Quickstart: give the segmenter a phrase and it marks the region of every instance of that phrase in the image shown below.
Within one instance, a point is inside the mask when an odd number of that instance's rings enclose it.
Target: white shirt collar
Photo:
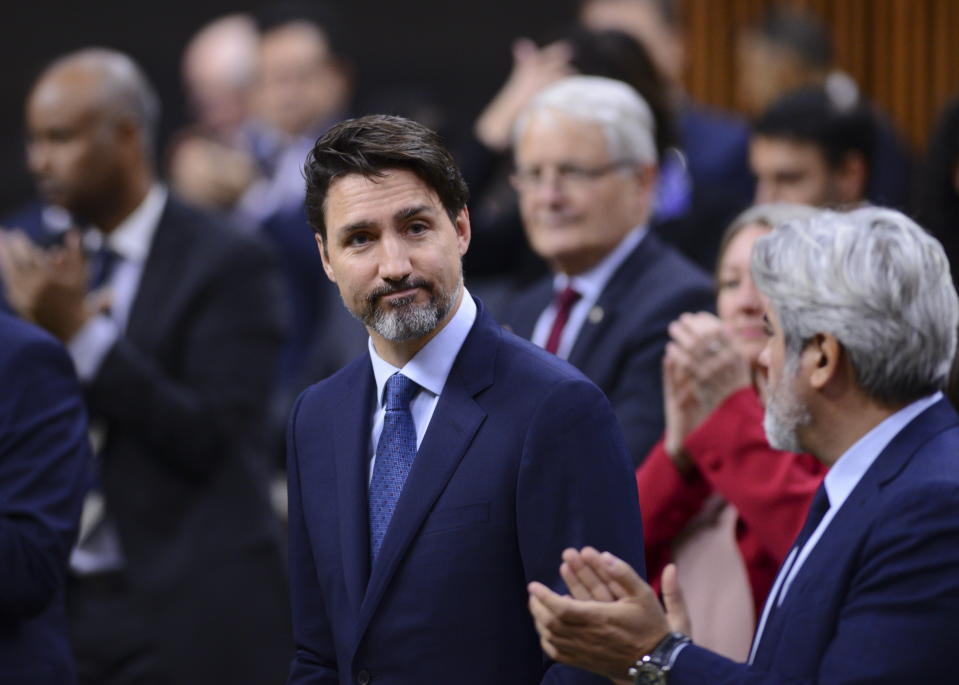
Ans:
[[[453,364],[472,327],[477,315],[477,306],[464,286],[459,307],[445,326],[401,369],[396,367],[382,359],[376,351],[371,338],[367,342],[377,388],[377,403],[381,406],[386,380],[396,372],[400,372],[434,395],[440,395],[444,387]]]
[[[165,187],[158,183],[153,186],[137,208],[122,221],[106,238],[110,248],[125,260],[140,263],[146,262],[153,238],[167,200],[168,193]]]
[[[644,238],[648,230],[645,226],[637,226],[628,233],[613,250],[598,264],[588,271],[571,277],[561,273],[556,275],[554,279],[554,292],[561,292],[567,285],[571,285],[581,296],[584,301],[593,302],[597,300],[609,281],[620,266]]]
[[[828,471],[825,477],[825,486],[829,499],[830,509],[839,509],[866,472],[896,435],[921,413],[943,398],[942,392],[937,392],[910,404],[888,417],[863,436],[846,451]]]

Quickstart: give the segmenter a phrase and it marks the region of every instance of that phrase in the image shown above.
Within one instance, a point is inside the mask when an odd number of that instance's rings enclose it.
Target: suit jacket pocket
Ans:
[[[462,506],[440,509],[433,511],[426,522],[422,532],[425,535],[457,529],[476,524],[488,522],[489,516],[489,502],[481,502]]]

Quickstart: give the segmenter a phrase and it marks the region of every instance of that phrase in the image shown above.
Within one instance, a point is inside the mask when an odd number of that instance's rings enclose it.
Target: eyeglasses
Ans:
[[[513,182],[516,187],[522,189],[535,189],[545,184],[555,182],[564,187],[568,188],[573,187],[578,188],[586,186],[592,182],[618,169],[637,166],[635,161],[617,160],[601,166],[593,167],[585,167],[574,164],[562,164],[542,167],[536,166],[525,168],[518,168],[511,176]],[[547,170],[553,170],[551,174]]]

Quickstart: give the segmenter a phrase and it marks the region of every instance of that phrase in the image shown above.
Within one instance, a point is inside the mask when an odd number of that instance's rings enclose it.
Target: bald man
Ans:
[[[9,302],[17,312],[47,329],[67,345],[85,391],[98,460],[84,510],[80,539],[70,558],[68,609],[81,683],[265,684],[282,682],[291,647],[277,527],[269,509],[258,446],[283,325],[277,314],[278,285],[272,263],[261,248],[211,218],[183,206],[157,181],[151,147],[158,109],[153,92],[137,65],[120,53],[96,49],[66,55],[47,68],[32,89],[26,107],[29,167],[45,200],[69,211],[72,226],[57,246],[42,251],[16,231],[3,236],[3,277]]]

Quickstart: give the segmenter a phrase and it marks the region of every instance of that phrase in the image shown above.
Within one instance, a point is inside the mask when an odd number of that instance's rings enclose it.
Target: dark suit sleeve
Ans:
[[[0,370],[3,388],[0,392],[0,616],[4,619],[29,617],[45,609],[62,587],[68,556],[76,534],[88,470],[91,466],[84,408],[71,363],[65,351],[51,339],[36,337],[10,354],[4,349]]]
[[[713,311],[713,295],[707,281],[700,282],[696,273],[696,280],[692,280],[689,286],[666,301],[660,302],[655,310],[635,332],[616,375],[619,380],[609,391],[609,399],[620,423],[634,466],[638,466],[661,437],[664,427],[662,361],[669,338],[668,325],[684,312]],[[680,272],[685,278],[694,279],[688,273],[689,267],[685,266]]]
[[[815,683],[822,685],[922,683],[953,683],[959,670],[959,653],[954,640],[959,630],[959,488],[953,483],[938,483],[890,499],[863,545],[857,570],[853,576],[833,636],[819,636],[828,642]],[[670,685],[730,684],[763,685],[807,682],[751,669],[697,647],[682,652],[670,677]]]
[[[642,530],[635,481],[620,429],[605,397],[597,387],[584,380],[569,380],[558,383],[533,417],[527,433],[517,491],[517,523],[521,554],[527,581],[537,580],[562,593],[567,591],[559,574],[562,550],[589,545],[611,552],[624,559],[640,572],[644,573]],[[552,663],[542,683],[600,683],[606,681],[585,672]]]
[[[92,411],[142,438],[148,449],[182,474],[200,478],[215,468],[218,458],[230,453],[240,436],[250,435],[250,424],[261,424],[275,375],[277,356],[284,332],[278,276],[268,255],[249,242],[237,242],[224,254],[214,256],[220,262],[182,320],[175,324],[180,328],[168,343],[177,346],[178,368],[174,373],[129,339],[122,338],[113,346],[88,390]]]
[[[299,476],[299,462],[297,454],[296,425],[302,401],[302,396],[293,408],[288,433],[288,464],[290,581],[294,639],[296,650],[290,671],[288,683],[292,685],[335,685],[339,682],[336,655],[329,623],[305,522],[302,505],[303,498],[302,485]]]

